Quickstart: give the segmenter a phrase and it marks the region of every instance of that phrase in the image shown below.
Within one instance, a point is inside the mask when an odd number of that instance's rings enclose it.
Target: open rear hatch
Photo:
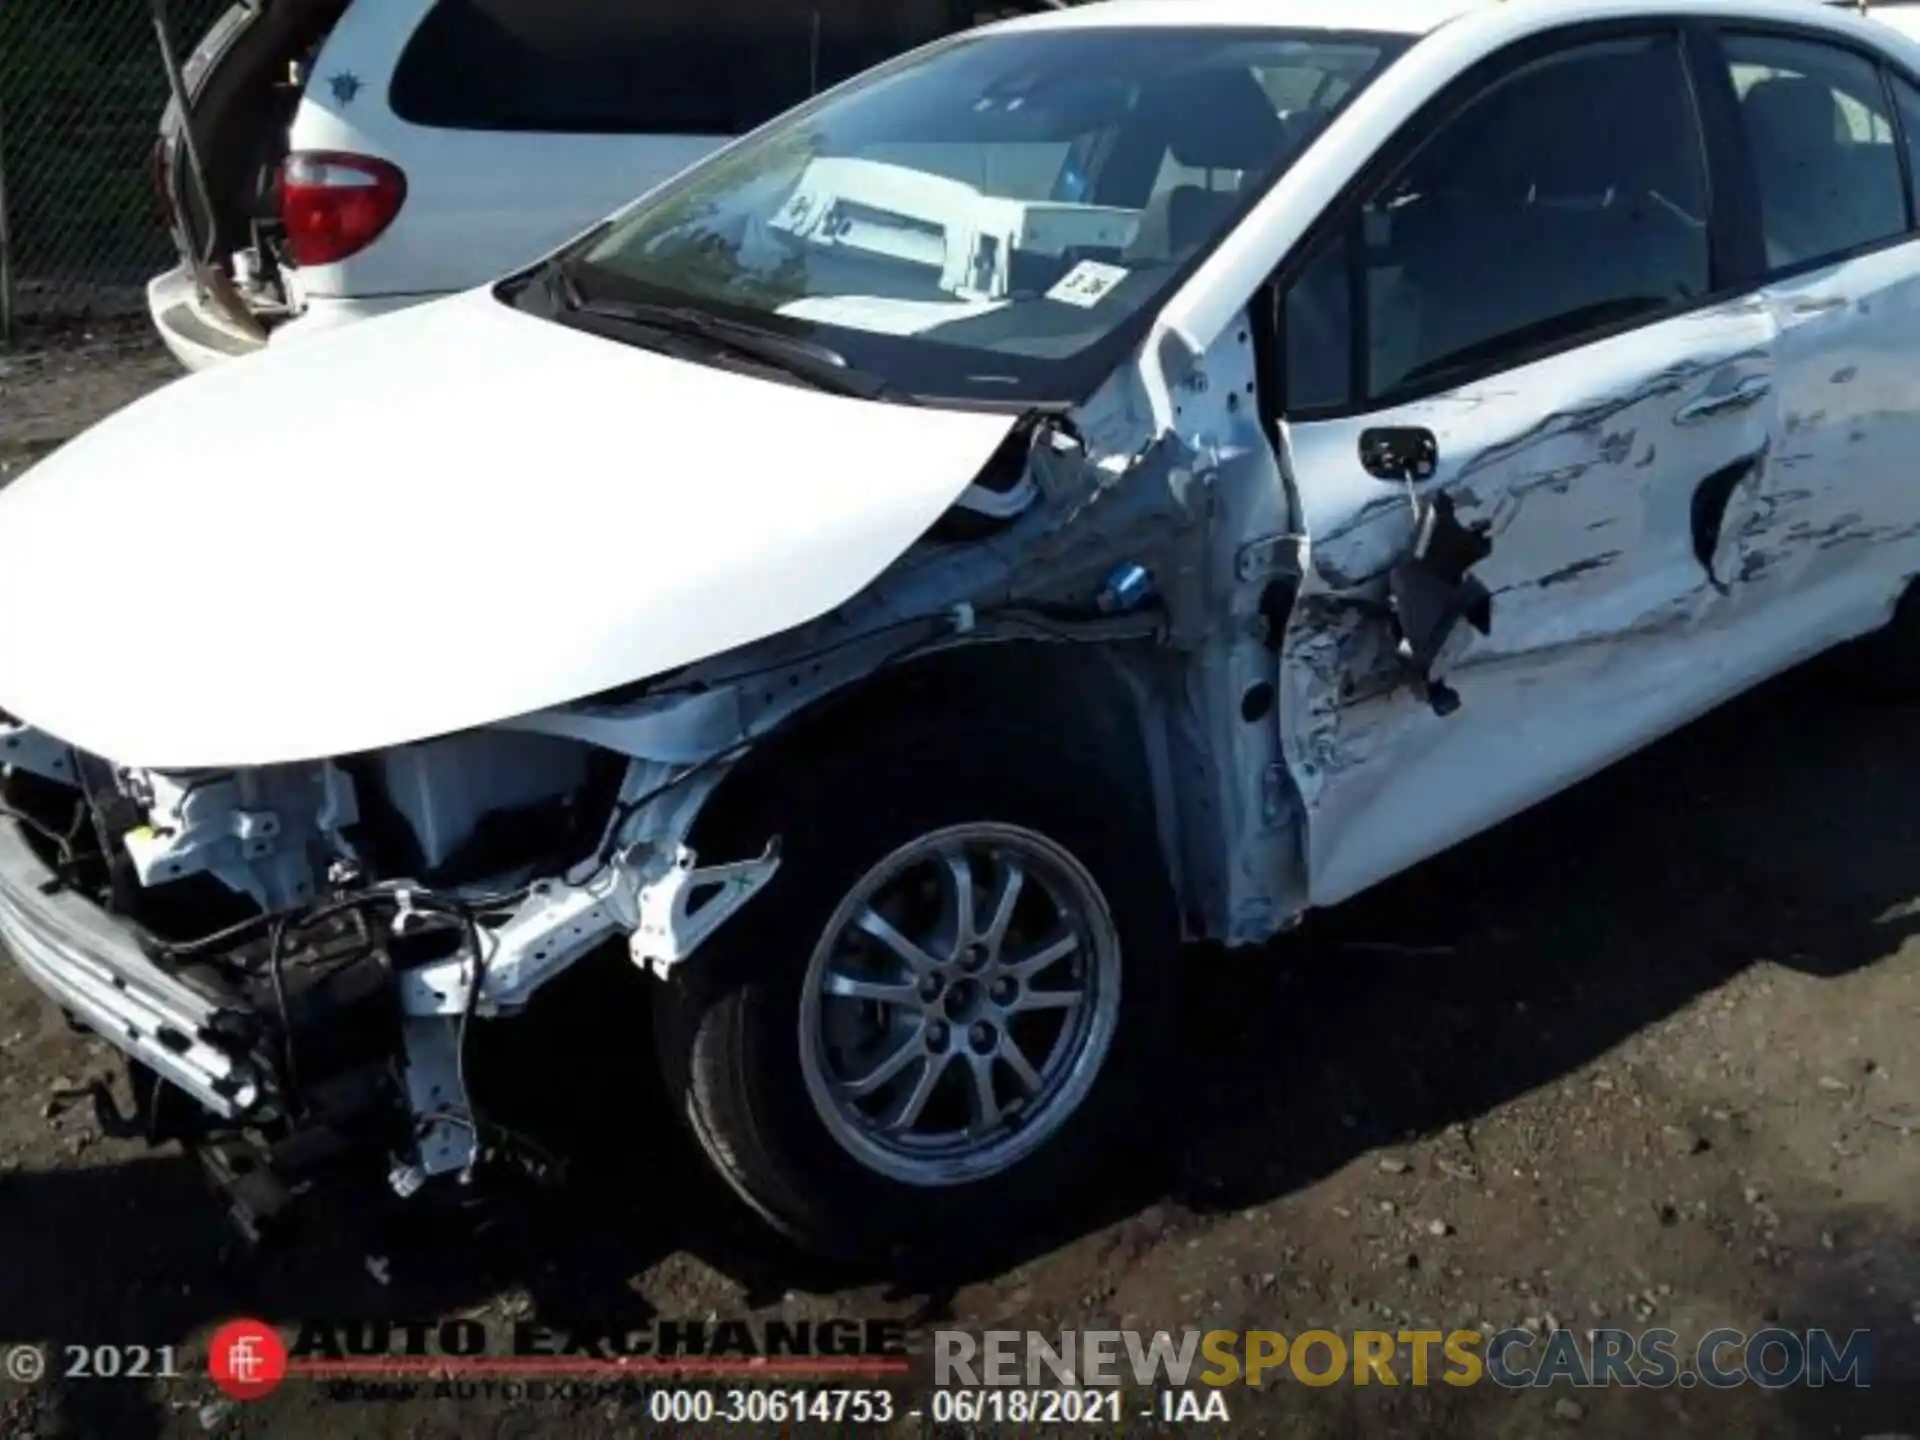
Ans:
[[[245,0],[226,11],[183,59],[175,21],[166,0],[151,0],[154,28],[172,97],[164,112],[153,156],[154,181],[175,246],[193,273],[200,299],[257,340],[294,311],[286,282],[287,256],[279,195],[280,169],[312,56],[347,9],[350,0]]]

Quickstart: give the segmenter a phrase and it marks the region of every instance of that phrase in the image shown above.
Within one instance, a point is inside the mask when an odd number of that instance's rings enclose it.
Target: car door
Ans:
[[[1498,58],[1415,118],[1346,203],[1338,204],[1280,280],[1282,435],[1310,552],[1281,649],[1282,748],[1304,806],[1311,903],[1330,904],[1552,793],[1719,699],[1728,678],[1700,637],[1724,602],[1704,564],[1718,507],[1764,457],[1773,435],[1774,322],[1768,306],[1728,285],[1729,265],[1710,218],[1709,146],[1681,32],[1658,28],[1558,34]],[[1436,656],[1401,640],[1445,633]]]
[[[1884,76],[1872,53],[1814,33],[1727,28],[1721,35],[1720,65],[1738,99],[1739,135],[1751,164],[1764,298],[1779,330],[1776,348],[1777,443],[1762,474],[1735,496],[1725,524],[1721,570],[1734,587],[1740,619],[1803,635],[1802,648],[1838,639],[1878,620],[1920,560],[1920,513],[1912,499],[1912,459],[1920,442],[1920,369],[1914,365],[1914,336],[1920,336],[1920,242],[1915,237],[1900,148],[1902,129],[1910,146],[1920,117],[1920,91],[1904,77]]]

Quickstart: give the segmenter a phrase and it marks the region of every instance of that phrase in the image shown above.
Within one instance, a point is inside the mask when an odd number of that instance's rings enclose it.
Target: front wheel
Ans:
[[[741,1197],[786,1234],[827,1253],[867,1257],[904,1248],[951,1257],[992,1248],[1050,1204],[1117,1138],[1146,1139],[1149,1112],[1136,1102],[1166,1017],[1162,1002],[1175,936],[1173,906],[1143,802],[1035,739],[976,735],[876,742],[806,766],[757,808],[762,826],[782,833],[783,866],[763,894],[670,979],[657,1011],[660,1055],[672,1094],[707,1156]]]

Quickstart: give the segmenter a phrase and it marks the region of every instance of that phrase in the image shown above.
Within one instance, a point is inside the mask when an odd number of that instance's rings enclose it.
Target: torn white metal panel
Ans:
[[[1296,516],[1290,486],[1259,416],[1251,324],[1243,311],[1202,354],[1172,356],[1173,374],[1149,351],[1083,408],[1087,435],[1097,435],[1078,468],[1037,455],[1038,488],[1049,498],[970,559],[1004,565],[1004,578],[968,588],[974,600],[1016,605],[1085,605],[1118,564],[1136,563],[1151,575],[1163,611],[1158,654],[1114,651],[1136,694],[1167,860],[1187,914],[1203,934],[1237,943],[1263,940],[1302,908],[1295,813],[1285,784],[1271,699],[1277,663],[1265,612],[1276,584],[1292,589]],[[875,589],[884,596],[918,580],[905,568]]]
[[[72,786],[78,784],[78,775],[71,746],[65,742],[18,721],[0,715],[0,764]]]
[[[1295,553],[1286,540],[1296,533],[1295,500],[1260,418],[1250,322],[1242,312],[1170,388],[1174,430],[1192,450],[1193,482],[1208,494],[1202,619],[1186,669],[1186,713],[1172,731],[1175,756],[1192,768],[1197,783],[1176,790],[1184,866],[1209,933],[1234,944],[1263,941],[1302,909],[1295,812],[1289,787],[1275,785],[1282,762],[1273,706],[1277,654],[1266,622],[1274,586],[1291,593]]]
[[[277,763],[368,750],[494,722],[657,674],[796,626],[852,598],[903,553],[965,492],[1017,421],[1010,416],[873,404],[683,361],[518,314],[483,290],[180,381],[87,432],[0,494],[0,704],[38,728],[123,764],[185,768]],[[129,578],[166,575],[186,556],[222,555],[244,570],[217,584],[204,567],[165,584],[202,586],[190,611],[199,643],[155,644],[176,614]],[[281,656],[291,639],[317,657],[338,643],[338,669],[317,658],[264,680],[234,656]],[[113,580],[74,588],[65,568],[73,535],[85,535],[91,572]],[[45,625],[42,601],[55,590],[70,595],[59,626]],[[75,666],[76,652],[111,658]]]
[[[243,770],[219,775],[182,776],[141,772],[136,780],[148,821],[125,834],[124,846],[142,886],[158,886],[193,874],[212,873],[237,893],[245,894],[271,912],[314,899],[329,857],[352,854],[341,832],[359,821],[358,800],[351,780],[337,765],[329,763]]]
[[[1259,417],[1250,318],[1241,311],[1200,355],[1148,349],[1075,416],[1090,439],[1088,465],[1105,479],[1047,543],[1023,548],[1012,570],[1018,596],[1056,600],[1080,593],[1119,558],[1134,556],[1152,568],[1164,607],[1163,647],[1153,658],[1116,650],[1137,696],[1167,863],[1195,933],[1240,944],[1261,941],[1303,909],[1305,885],[1299,854],[1299,819],[1284,769],[1269,694],[1278,670],[1271,613],[1283,609],[1298,575],[1298,513],[1293,487]],[[1130,442],[1139,452],[1131,468],[1114,463]],[[1023,538],[1010,530],[1005,544],[1020,547]]]
[[[413,1158],[395,1167],[389,1178],[394,1190],[403,1196],[413,1193],[428,1177],[470,1169],[478,1155],[478,1122],[465,1086],[460,1054],[462,1039],[458,1017],[409,1017],[403,1022],[404,1074],[408,1103],[417,1127]]]
[[[1350,419],[1293,426],[1289,439],[1310,542],[1310,563],[1283,657],[1283,721],[1290,766],[1305,802],[1312,903],[1328,905],[1533,803],[1751,680],[1727,654],[1704,657],[1682,639],[1724,603],[1696,553],[1694,494],[1704,479],[1732,469],[1743,474],[1766,450],[1772,424],[1772,319],[1764,305],[1722,305],[1624,334],[1443,394]],[[1465,525],[1484,525],[1493,550],[1472,572],[1492,593],[1490,634],[1456,626],[1438,671],[1462,700],[1445,718],[1411,688],[1395,655],[1383,575],[1413,540],[1416,495],[1450,494]],[[1439,455],[1434,478],[1417,486],[1375,478],[1359,464],[1360,433],[1374,427],[1422,427],[1434,435]]]
[[[444,960],[409,970],[399,977],[402,1009],[410,1016],[513,1013],[523,1008],[536,990],[602,944],[626,934],[635,964],[661,972],[680,962],[764,887],[780,866],[773,848],[761,857],[703,868],[684,842],[703,805],[727,772],[725,760],[697,768],[636,761],[624,779],[598,864],[536,882],[507,920],[478,929],[482,953],[477,967],[470,945]]]

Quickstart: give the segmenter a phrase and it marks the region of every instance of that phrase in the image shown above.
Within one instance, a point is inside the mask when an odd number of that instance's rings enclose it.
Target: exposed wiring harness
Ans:
[[[420,1117],[416,1137],[439,1120],[469,1129],[476,1146],[467,1174],[480,1159],[489,1137],[533,1159],[552,1173],[561,1169],[559,1159],[529,1136],[484,1115],[474,1100],[467,1076],[467,1035],[485,984],[489,960],[481,916],[515,908],[533,894],[542,881],[534,881],[513,890],[478,896],[455,896],[433,891],[408,880],[383,881],[333,898],[305,912],[259,917],[189,944],[200,950],[210,949],[236,933],[243,934],[262,924],[269,926],[267,973],[279,1019],[281,1061],[292,1103],[298,1105],[299,1069],[284,976],[285,940],[289,931],[310,929],[337,914],[358,909],[368,926],[367,907],[381,902],[395,907],[390,922],[410,913],[450,921],[462,931],[472,972],[456,1027],[454,1063],[456,1083],[465,1112],[442,1111]],[[615,808],[600,847],[590,859],[596,868],[608,861],[631,817],[687,780],[744,752],[745,745],[715,754]],[[563,876],[563,884],[578,883]]]
[[[558,1173],[562,1167],[558,1158],[529,1136],[484,1116],[475,1101],[466,1076],[466,1036],[485,980],[488,963],[476,914],[471,908],[463,908],[462,917],[472,955],[472,977],[457,1024],[455,1044],[455,1066],[456,1082],[466,1111],[465,1122],[470,1126],[475,1144],[475,1154],[465,1174],[468,1179],[480,1159],[487,1134],[491,1134],[510,1147],[530,1156],[550,1173]]]
[[[696,776],[745,754],[751,742],[744,742],[726,750],[718,751],[632,799],[616,804],[600,845],[592,855],[568,869],[561,877],[561,883],[570,886],[581,884],[587,877],[573,878],[583,862],[597,869],[609,862],[619,847],[620,837],[633,817],[655,801]]]
[[[532,1138],[483,1114],[473,1097],[466,1073],[467,1033],[486,979],[487,951],[480,916],[489,906],[432,894],[397,881],[343,895],[301,914],[280,914],[271,922],[266,967],[279,1019],[280,1056],[291,1106],[300,1111],[299,1065],[285,984],[285,943],[288,933],[309,929],[336,915],[354,910],[371,930],[375,918],[368,913],[376,905],[392,905],[392,915],[383,918],[391,924],[408,915],[428,916],[450,923],[460,931],[470,953],[472,974],[456,1030],[454,1063],[456,1083],[464,1113],[448,1110],[420,1117],[416,1137],[435,1122],[443,1121],[467,1128],[475,1140],[475,1154],[467,1169],[469,1176],[489,1140],[529,1156],[551,1173],[561,1169],[558,1158]]]
[[[87,810],[84,801],[77,801],[73,821],[64,834],[31,815],[0,802],[0,816],[10,819],[39,835],[58,851],[61,870],[70,872],[77,862],[74,848],[86,826]]]

